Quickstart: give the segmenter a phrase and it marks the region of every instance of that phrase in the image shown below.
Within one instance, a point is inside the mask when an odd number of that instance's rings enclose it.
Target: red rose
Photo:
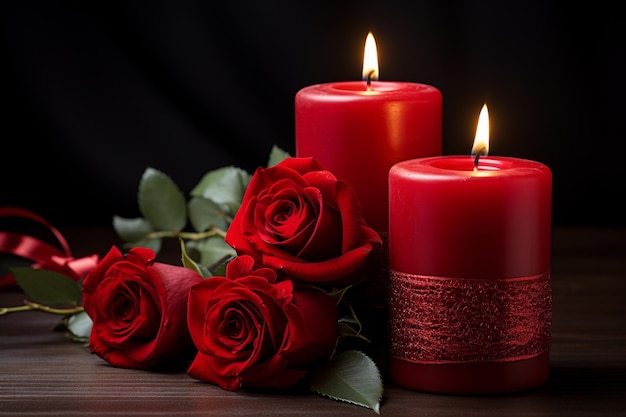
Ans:
[[[312,158],[288,158],[273,167],[256,169],[243,197],[242,203],[227,232],[225,240],[241,255],[251,255],[257,264],[273,268],[295,278],[314,283],[338,285],[352,283],[359,278],[357,274],[374,248],[382,243],[380,236],[374,230],[367,226],[362,218],[360,202],[354,190],[347,182],[339,180]]]
[[[202,276],[189,269],[155,262],[155,253],[151,249],[141,248],[132,248],[125,257],[117,248],[113,247],[109,252],[86,277],[82,285],[83,299],[83,307],[93,322],[89,343],[91,351],[116,367],[144,369],[166,364],[169,360],[174,360],[193,347],[188,331],[186,317],[188,296],[191,287],[202,281]]]
[[[190,333],[199,352],[186,373],[193,378],[218,385],[227,390],[236,390],[242,387],[285,388],[295,385],[315,366],[327,360],[332,353],[336,344],[338,312],[334,300],[322,291],[312,288],[294,288],[291,280],[276,282],[276,272],[268,268],[253,269],[255,260],[248,256],[238,256],[227,265],[226,277],[211,277],[193,287],[189,298],[188,319]]]

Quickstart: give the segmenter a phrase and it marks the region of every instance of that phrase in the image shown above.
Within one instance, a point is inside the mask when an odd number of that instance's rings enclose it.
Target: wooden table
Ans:
[[[626,416],[626,230],[602,229],[558,228],[553,233],[553,339],[549,380],[543,385],[530,391],[496,396],[456,396],[429,394],[408,390],[391,384],[386,386],[381,411],[382,416],[600,416]],[[245,391],[229,392],[208,384],[197,382],[183,373],[158,373],[112,368],[98,357],[89,353],[85,346],[69,341],[63,333],[52,331],[60,318],[39,311],[0,316],[0,416],[22,415],[37,416],[205,416],[353,416],[376,415],[373,411],[309,394],[263,394]],[[110,230],[69,230],[66,235],[77,256],[106,252],[117,240]],[[0,306],[21,304],[20,292],[0,292]]]

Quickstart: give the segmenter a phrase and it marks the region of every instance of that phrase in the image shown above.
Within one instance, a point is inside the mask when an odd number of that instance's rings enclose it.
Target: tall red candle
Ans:
[[[388,225],[388,173],[392,165],[403,160],[420,157],[442,155],[442,93],[431,85],[404,82],[362,81],[348,81],[314,85],[301,89],[295,96],[295,123],[296,157],[312,156],[338,177],[349,182],[360,197],[364,218],[369,226],[380,232],[386,232]],[[366,56],[363,73],[368,73]]]
[[[390,287],[389,291],[390,377],[394,382],[411,389],[438,393],[479,394],[509,392],[531,388],[545,382],[549,371],[549,350],[551,339],[551,300],[550,271],[552,174],[549,168],[539,162],[507,157],[484,157],[476,160],[470,156],[444,156],[409,160],[394,164],[389,173],[389,252]]]

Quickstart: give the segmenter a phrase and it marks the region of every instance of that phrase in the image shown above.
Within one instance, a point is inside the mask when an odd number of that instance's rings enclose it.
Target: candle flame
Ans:
[[[378,80],[379,76],[379,69],[378,64],[377,49],[375,41],[373,35],[370,31],[366,38],[365,46],[364,51],[364,56],[362,78],[365,80]]]
[[[473,155],[487,155],[489,150],[489,119],[487,106],[485,103],[482,108],[479,116],[475,138],[471,153]]]

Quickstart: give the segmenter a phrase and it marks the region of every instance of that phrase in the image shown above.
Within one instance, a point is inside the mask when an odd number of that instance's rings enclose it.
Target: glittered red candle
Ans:
[[[442,155],[442,95],[438,89],[429,85],[408,82],[376,81],[378,73],[375,44],[370,34],[366,43],[363,72],[365,80],[328,83],[309,86],[299,91],[295,98],[295,122],[296,156],[303,157],[312,156],[338,177],[349,182],[359,195],[366,223],[377,231],[386,233],[388,225],[388,173],[392,165],[403,160],[420,157]]]
[[[488,144],[475,156],[448,156],[413,159],[395,164],[389,173],[389,254],[390,286],[389,291],[390,377],[397,384],[420,391],[459,394],[483,394],[518,391],[538,386],[546,380],[549,372],[549,351],[551,340],[551,295],[550,272],[552,174],[549,168],[539,162],[509,157],[485,157]]]

